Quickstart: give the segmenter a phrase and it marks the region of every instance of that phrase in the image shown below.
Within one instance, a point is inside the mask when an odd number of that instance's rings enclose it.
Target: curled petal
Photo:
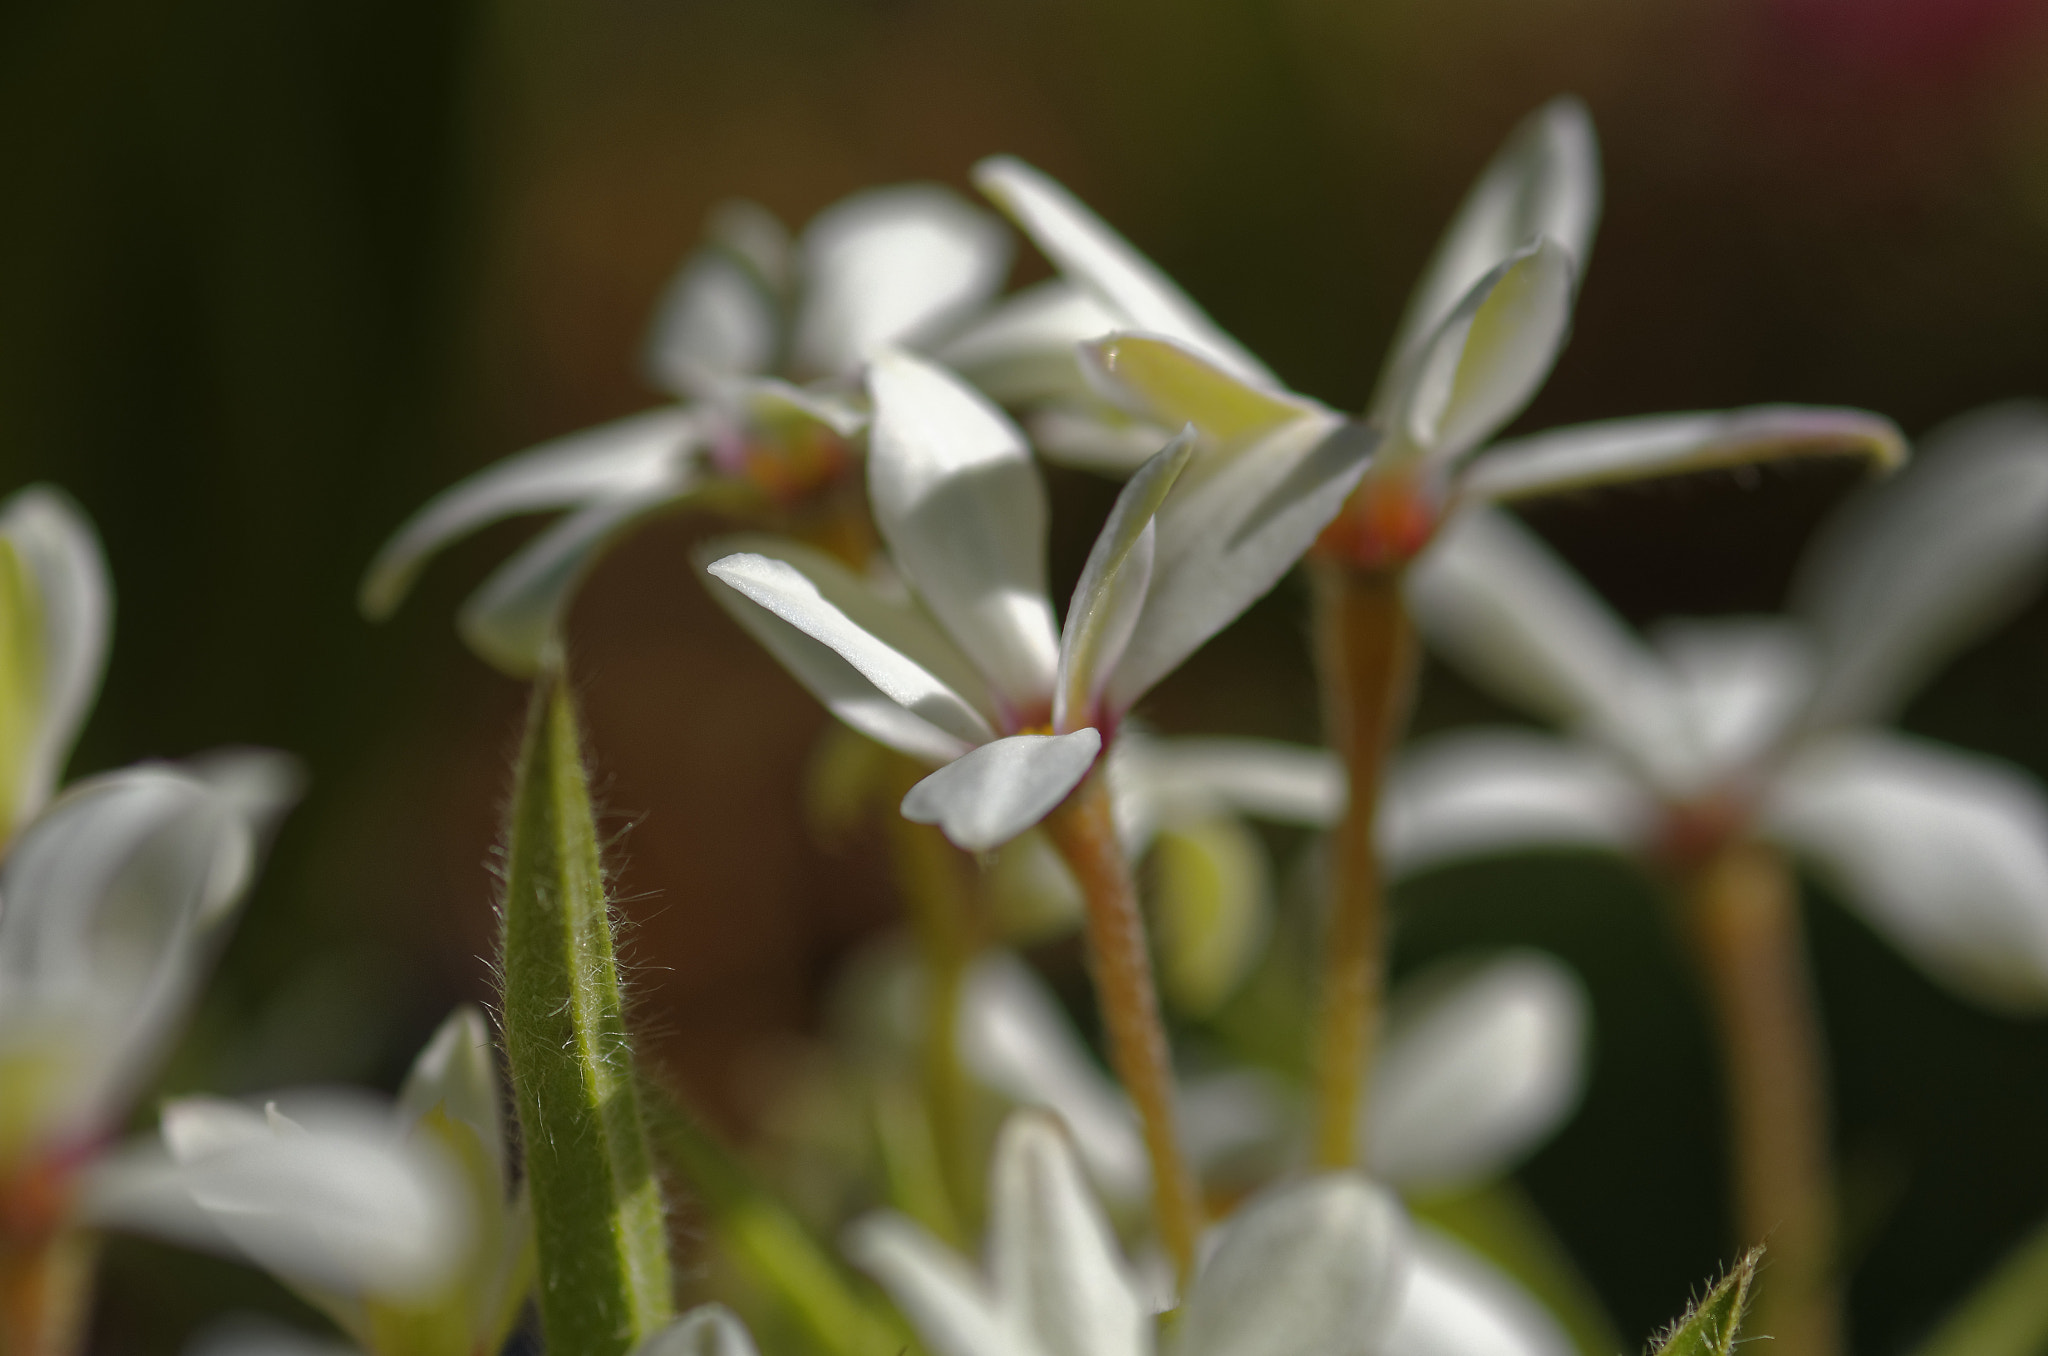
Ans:
[[[1086,727],[1060,736],[1018,735],[992,741],[968,752],[913,786],[902,802],[902,814],[914,822],[936,824],[955,845],[974,852],[995,849],[1037,823],[1061,803],[1089,772],[1102,745],[1099,730]]]
[[[871,364],[868,380],[875,409],[867,481],[877,524],[897,565],[940,621],[1009,701],[1022,708],[1050,705],[1059,642],[1047,596],[1045,549],[1047,511],[1043,482],[1016,428],[994,407],[946,372],[905,354],[889,354]]]
[[[732,1311],[718,1303],[706,1303],[694,1307],[647,1338],[633,1349],[631,1356],[758,1356],[757,1348],[744,1324]]]
[[[1807,855],[1841,890],[1845,901],[1912,959],[1956,992],[2015,1012],[2048,1010],[2048,802],[2034,779],[1993,760],[1898,736],[1866,732],[1836,735],[1810,744],[1785,769],[1764,807],[1764,824],[1775,837]]]
[[[1576,491],[1606,484],[1803,458],[1846,457],[1860,459],[1881,470],[1897,466],[1907,455],[1903,435],[1888,418],[1855,409],[1769,405],[1722,412],[1687,413],[1611,420],[1550,430],[1530,437],[1499,442],[1486,449],[1461,480],[1460,491],[1466,497],[1499,501]]]
[[[1067,279],[1089,290],[1099,303],[1120,317],[1122,327],[1156,333],[1185,344],[1249,381],[1276,388],[1279,383],[1259,361],[1220,328],[1158,268],[1061,185],[1013,156],[996,156],[980,162],[974,169],[975,184],[1017,222]]]
[[[1804,562],[1794,588],[1794,608],[1812,621],[1824,645],[1825,673],[1814,716],[1821,721],[1847,723],[1883,718],[1960,645],[2011,614],[2037,587],[2048,552],[2048,405],[2014,401],[1966,415],[1925,438],[1920,455],[1898,478],[1868,490],[1829,522]]]
[[[1056,278],[1018,291],[982,316],[966,324],[933,349],[935,360],[960,373],[992,399],[1011,406],[1055,398],[1075,399],[1091,393],[1074,353],[1076,344],[1119,328],[1120,319],[1085,290],[1064,279]]]
[[[498,1076],[489,1028],[481,1009],[466,1003],[451,1013],[416,1059],[399,1093],[399,1108],[407,1120],[413,1123],[437,1110],[474,1131],[493,1168],[492,1181],[505,1180],[506,1146]]]
[[[1510,1170],[1515,1159],[1554,1132],[1577,1104],[1583,1088],[1588,1004],[1582,986],[1566,968],[1539,952],[1517,952],[1477,966],[1454,964],[1403,986],[1375,1072],[1373,1097],[1361,1149],[1369,1146],[1375,1173],[1404,1187],[1431,1191],[1484,1179]]]
[[[1171,339],[1135,333],[1116,333],[1082,344],[1078,351],[1081,369],[1096,392],[1132,415],[1166,427],[1193,425],[1210,444],[1232,445],[1258,437],[1296,419],[1333,417],[1321,404],[1261,384],[1249,382]]]
[[[867,190],[839,202],[812,220],[801,238],[802,301],[796,321],[794,360],[801,371],[818,376],[848,375],[880,347],[923,341],[993,296],[1000,288],[1011,261],[1012,239],[997,219],[937,185],[908,185]]]
[[[1574,1356],[1577,1346],[1552,1316],[1514,1281],[1466,1247],[1435,1231],[1419,1230],[1414,1236],[1412,1262],[1399,1311],[1381,1349],[1385,1356]]]
[[[0,504],[0,536],[23,573],[14,583],[21,597],[9,600],[10,610],[29,628],[7,642],[7,663],[18,670],[6,675],[9,699],[19,705],[17,728],[8,735],[12,765],[3,772],[14,782],[0,796],[0,832],[10,832],[38,812],[52,793],[101,683],[111,628],[113,601],[103,553],[88,517],[69,497],[53,487],[39,484],[19,491]]]

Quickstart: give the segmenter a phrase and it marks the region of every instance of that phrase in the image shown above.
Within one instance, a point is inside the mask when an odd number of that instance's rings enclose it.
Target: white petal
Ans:
[[[802,301],[796,324],[794,360],[804,373],[821,376],[849,375],[879,347],[921,341],[989,299],[1000,289],[1011,259],[1011,237],[996,218],[935,185],[907,185],[868,190],[839,202],[814,218],[802,236]]]
[[[472,1129],[496,1170],[495,1177],[503,1181],[506,1158],[505,1136],[496,1064],[489,1027],[481,1009],[466,1003],[451,1013],[416,1059],[399,1093],[399,1109],[411,1124],[435,1110]]]
[[[1053,711],[1053,729],[1059,733],[1094,722],[1098,697],[1126,647],[1147,598],[1156,548],[1155,514],[1191,458],[1194,434],[1187,429],[1139,469],[1121,491],[1094,543],[1075,588],[1062,632]]]
[[[1168,429],[1134,418],[1090,393],[1086,398],[1034,407],[1023,418],[1032,445],[1045,462],[1087,471],[1114,479],[1125,478],[1152,456],[1171,435]]]
[[[777,361],[781,332],[776,300],[766,280],[742,258],[726,248],[714,246],[695,252],[669,284],[657,308],[648,339],[645,364],[654,384],[685,399],[701,395],[708,379],[765,372]]]
[[[1657,809],[1650,791],[1596,746],[1521,730],[1479,729],[1434,736],[1406,749],[1395,764],[1383,793],[1376,833],[1387,870],[1396,877],[1468,857],[1540,847],[1580,847],[1627,853],[1646,842]]]
[[[1248,380],[1275,387],[1280,385],[1267,368],[1222,330],[1160,270],[1061,185],[1012,156],[996,156],[980,162],[973,171],[976,184],[1014,219],[1069,280],[1090,290],[1099,302],[1122,318],[1122,328],[1152,331],[1189,345]]]
[[[1942,982],[1965,995],[2006,1009],[2038,1011],[2048,1007],[2048,804],[2037,781],[1999,762],[1917,740],[1859,731],[1816,741],[1786,768],[1763,810],[1771,833],[1812,858],[1870,924]]]
[[[1119,823],[1129,822],[1134,830],[1126,849],[1140,852],[1157,824],[1233,812],[1257,819],[1318,828],[1333,826],[1342,813],[1347,796],[1342,762],[1326,749],[1258,739],[1199,736],[1156,737],[1128,730],[1121,732],[1109,755],[1106,772],[1119,803]]]
[[[1019,1105],[1046,1109],[1063,1120],[1092,1176],[1104,1192],[1118,1201],[1141,1200],[1149,1187],[1149,1162],[1134,1114],[1119,1087],[1096,1062],[1052,995],[1026,965],[1010,954],[995,951],[976,963],[967,978],[962,995],[960,1039],[962,1057],[978,1080]]]
[[[1476,507],[1457,514],[1408,574],[1407,599],[1426,637],[1465,673],[1499,695],[1544,716],[1595,735],[1657,775],[1680,781],[1698,765],[1669,677],[1611,609],[1534,535],[1503,513]]]
[[[1332,1173],[1265,1190],[1220,1226],[1217,1245],[1193,1283],[1181,1310],[1177,1356],[1362,1356],[1377,1349],[1397,1306],[1406,1259],[1406,1223],[1393,1197],[1357,1173]]]
[[[1143,333],[1118,332],[1079,345],[1080,368],[1094,392],[1136,418],[1164,427],[1196,426],[1206,446],[1229,449],[1264,437],[1286,424],[1305,419],[1329,422],[1339,417],[1320,403],[1271,386],[1248,381],[1171,338]]]
[[[1553,1133],[1576,1106],[1583,1090],[1588,1002],[1582,987],[1565,967],[1539,952],[1513,952],[1477,967],[1453,962],[1402,986],[1374,1076],[1368,1121],[1360,1148],[1368,1151],[1376,1174],[1407,1189],[1438,1190],[1506,1173],[1520,1156]]]
[[[1491,269],[1539,237],[1549,237],[1568,252],[1583,277],[1601,208],[1600,155],[1590,119],[1579,100],[1560,96],[1523,120],[1473,185],[1420,280],[1389,352],[1388,372],[1400,367],[1404,356],[1425,341],[1462,298]]]
[[[1007,1120],[996,1145],[990,1185],[989,1266],[1000,1305],[1043,1356],[1150,1356],[1150,1316],[1101,1208],[1090,1193],[1063,1133],[1054,1122],[1034,1113],[1020,1111]]]
[[[1335,516],[1369,462],[1378,437],[1364,426],[1303,418],[1244,448],[1199,452],[1159,511],[1152,581],[1143,613],[1105,694],[1107,709],[1123,712],[1279,581]]]
[[[875,412],[870,437],[868,486],[876,523],[895,561],[918,594],[1005,697],[1020,708],[1049,702],[1059,646],[1046,587],[1047,510],[1043,482],[1016,427],[984,399],[938,368],[901,353],[877,358],[867,376]]]
[[[938,825],[955,845],[974,852],[994,849],[1036,824],[1060,804],[1089,772],[1102,745],[1099,730],[1088,727],[1058,736],[1020,735],[999,739],[972,750],[918,782],[903,798],[902,814],[914,822]]]
[[[1435,1231],[1421,1230],[1412,1239],[1413,1260],[1398,1314],[1380,1349],[1382,1356],[1575,1356],[1577,1346],[1549,1313],[1514,1281],[1471,1250]]]
[[[53,487],[38,484],[19,491],[0,504],[0,535],[14,551],[33,583],[38,623],[39,672],[22,676],[32,683],[34,709],[10,798],[14,821],[0,827],[10,831],[38,812],[53,791],[100,686],[111,629],[113,601],[103,553],[89,519],[69,497]]]
[[[961,670],[961,659],[939,660],[950,646],[910,609],[894,605],[836,561],[799,543],[752,541],[775,553],[741,552],[714,561],[706,570],[723,584],[713,595],[840,718],[883,741],[892,743],[847,712],[864,710],[868,693],[880,694],[923,725],[955,741],[947,746],[920,734],[911,752],[922,755],[947,747],[951,756],[993,735],[987,720],[963,693],[931,671],[934,666]],[[780,629],[768,625],[771,617],[816,643],[820,650],[793,645]],[[856,685],[823,655],[831,655],[859,680]]]
[[[181,1356],[357,1356],[357,1350],[346,1343],[301,1332],[279,1323],[245,1314],[236,1314],[209,1324],[185,1345]]]
[[[1503,500],[1581,490],[1605,484],[1805,457],[1844,456],[1861,458],[1882,469],[1905,459],[1904,437],[1890,420],[1860,410],[1771,404],[1723,412],[1688,413],[1619,419],[1566,427],[1492,445],[1471,465],[1459,488],[1468,497]]]
[[[680,479],[638,493],[604,498],[572,513],[527,543],[494,571],[462,607],[457,623],[464,639],[477,654],[511,677],[524,678],[560,664],[566,615],[577,589],[604,550],[635,522],[678,500],[690,487]]]
[[[1709,766],[1729,768],[1744,767],[1781,743],[1804,713],[1815,688],[1817,665],[1810,634],[1796,623],[1773,617],[1725,617],[1667,621],[1657,626],[1653,639],[1685,705],[1696,743]]]
[[[1967,414],[1926,438],[1919,456],[1898,478],[1868,490],[1830,522],[1808,555],[1794,589],[1795,608],[1814,622],[1826,647],[1827,673],[1817,712],[1821,719],[1850,722],[1884,717],[1961,644],[2009,615],[2036,588],[2048,550],[2048,405],[2014,402]]]
[[[1001,1310],[969,1266],[919,1225],[903,1216],[884,1212],[861,1217],[848,1229],[842,1249],[853,1263],[878,1281],[936,1356],[1042,1356]]]
[[[1510,257],[1480,279],[1408,361],[1409,365],[1394,378],[1399,396],[1399,426],[1405,439],[1438,464],[1451,464],[1498,432],[1529,402],[1548,374],[1569,332],[1574,276],[1572,257],[1562,246],[1546,239]]]
[[[963,326],[932,351],[935,360],[960,373],[992,399],[1009,406],[1056,397],[1075,398],[1091,391],[1076,361],[1075,344],[1117,330],[1123,322],[1087,291],[1057,277],[1019,291],[977,319]]]
[[[492,465],[436,496],[402,525],[373,560],[360,586],[359,607],[371,619],[381,619],[395,610],[428,557],[452,541],[484,525],[514,514],[576,506],[593,499],[643,492],[662,485],[681,485],[686,463],[704,435],[700,414],[672,405],[547,442]]]
[[[741,1319],[720,1303],[706,1303],[693,1307],[633,1348],[632,1356],[758,1356],[756,1345]]]

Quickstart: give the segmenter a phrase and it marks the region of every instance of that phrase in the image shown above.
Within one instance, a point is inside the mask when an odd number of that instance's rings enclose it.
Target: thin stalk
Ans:
[[[66,1230],[27,1240],[0,1239],[0,1356],[70,1356],[81,1344],[97,1251],[94,1239],[80,1230]]]
[[[1358,1128],[1369,1093],[1371,1060],[1380,1036],[1386,967],[1385,896],[1373,829],[1387,757],[1407,718],[1418,665],[1417,640],[1402,597],[1402,575],[1398,568],[1361,568],[1338,561],[1315,562],[1315,644],[1327,735],[1347,770],[1349,793],[1345,814],[1330,842],[1329,912],[1315,1058],[1316,1119],[1313,1152],[1318,1166],[1347,1167],[1358,1157]]]
[[[972,1092],[958,1050],[959,1011],[965,976],[975,950],[966,872],[971,863],[934,828],[890,815],[892,861],[926,971],[920,1073],[924,1107],[952,1217],[971,1232],[978,1186],[972,1152]]]
[[[1080,886],[1085,901],[1088,956],[1115,1071],[1138,1110],[1152,1168],[1155,1219],[1163,1246],[1174,1262],[1183,1293],[1193,1270],[1195,1243],[1201,1227],[1201,1204],[1179,1143],[1170,1052],[1163,1023],[1133,876],[1116,834],[1108,793],[1100,775],[1094,773],[1046,820],[1045,828]]]
[[[1737,840],[1691,873],[1686,881],[1687,920],[1694,952],[1704,976],[1719,1033],[1730,1107],[1737,1222],[1742,1245],[1768,1244],[1770,1263],[1758,1276],[1758,1295],[1751,1331],[1771,1336],[1776,1356],[1834,1356],[1840,1345],[1839,1297],[1835,1280],[1823,1042],[1807,972],[1795,884],[1781,854],[1764,844]]]

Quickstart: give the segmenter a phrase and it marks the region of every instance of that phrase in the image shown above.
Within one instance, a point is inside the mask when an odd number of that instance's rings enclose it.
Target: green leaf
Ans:
[[[1653,1341],[1653,1356],[1733,1356],[1749,1301],[1752,1284],[1764,1251],[1761,1246],[1753,1248],[1675,1323]]]
[[[535,688],[511,809],[503,941],[503,1027],[521,1130],[537,1240],[540,1312],[549,1350],[568,1356],[621,1356],[673,1316],[662,1199],[646,1137],[620,995],[609,907],[573,708],[559,675],[542,675]]]
[[[2036,1356],[2048,1348],[2048,1224],[2043,1224],[2024,1240],[1986,1277],[1917,1349],[1912,1356]]]

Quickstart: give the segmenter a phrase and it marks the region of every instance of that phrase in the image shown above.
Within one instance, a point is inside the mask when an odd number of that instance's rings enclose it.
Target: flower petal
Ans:
[[[593,499],[640,493],[669,484],[679,493],[688,485],[689,460],[705,436],[702,415],[688,408],[669,406],[612,422],[547,442],[488,467],[431,499],[390,538],[367,569],[358,597],[359,609],[374,621],[396,610],[427,558],[455,539],[496,520],[520,513],[577,506]]]
[[[1856,409],[1768,404],[1723,412],[1686,413],[1610,420],[1555,429],[1487,447],[1461,480],[1459,492],[1467,497],[1499,501],[1581,490],[1607,484],[1799,458],[1839,456],[1861,458],[1880,470],[1898,465],[1907,454],[1903,435],[1889,419]]]
[[[1813,621],[1825,646],[1826,675],[1816,706],[1817,719],[1844,723],[1883,718],[1961,644],[2011,614],[2037,586],[2048,551],[2048,405],[2014,401],[1968,414],[1928,436],[1917,459],[1895,481],[1869,489],[1828,524],[1808,555],[1794,589],[1795,609]]]
[[[1228,446],[1262,436],[1298,418],[1335,418],[1325,406],[1268,385],[1248,382],[1172,339],[1137,333],[1114,333],[1079,345],[1080,367],[1094,391],[1134,416],[1168,428],[1192,424],[1209,444]]]
[[[920,341],[994,296],[1011,263],[1012,239],[997,219],[937,185],[914,184],[865,190],[839,202],[814,218],[802,236],[802,300],[796,322],[793,358],[801,371],[814,376],[851,375],[877,348]]]
[[[1506,1173],[1520,1156],[1553,1133],[1576,1106],[1583,1090],[1588,1002],[1582,987],[1568,969],[1542,953],[1522,950],[1476,965],[1454,961],[1402,986],[1374,1076],[1374,1089],[1360,1149],[1369,1150],[1375,1174],[1406,1188],[1437,1191]]]
[[[744,1323],[730,1310],[718,1303],[706,1303],[695,1306],[648,1337],[633,1349],[631,1356],[758,1356],[758,1350]]]
[[[1419,281],[1389,352],[1388,374],[1398,369],[1411,351],[1422,344],[1483,276],[1511,255],[1543,236],[1555,241],[1574,260],[1576,277],[1584,274],[1601,208],[1600,156],[1590,117],[1578,99],[1560,96],[1523,119],[1471,188]]]
[[[1200,736],[1157,737],[1126,729],[1121,732],[1107,759],[1107,771],[1127,852],[1141,853],[1158,825],[1207,818],[1226,811],[1273,822],[1320,828],[1332,826],[1342,814],[1347,795],[1342,762],[1326,749],[1256,739]]]
[[[1186,430],[1140,468],[1119,494],[1089,554],[1075,588],[1062,631],[1051,725],[1060,734],[1095,721],[1097,700],[1128,643],[1146,601],[1155,553],[1155,516],[1191,457],[1194,434]]]
[[[1412,1261],[1399,1312],[1379,1351],[1385,1356],[1575,1356],[1578,1347],[1550,1314],[1512,1279],[1474,1252],[1440,1232],[1418,1229],[1412,1240]]]
[[[883,742],[892,742],[849,717],[840,706],[865,700],[862,687],[884,697],[951,740],[954,753],[992,737],[994,731],[972,700],[946,679],[968,677],[963,659],[912,609],[892,603],[834,559],[801,544],[760,538],[743,538],[710,544],[707,550],[739,543],[764,549],[725,555],[705,568],[727,588],[713,590],[714,596],[842,719]],[[790,644],[779,629],[768,625],[762,610],[828,650],[857,674],[861,685],[850,689],[837,667],[823,662],[807,648]],[[919,738],[922,749],[939,748],[935,741]],[[760,611],[737,601],[747,599]]]
[[[715,244],[694,253],[668,285],[658,305],[647,343],[645,365],[655,385],[685,399],[702,396],[708,380],[766,372],[778,361],[782,327],[776,299],[767,280],[738,253]]]
[[[1524,408],[1547,376],[1569,332],[1575,273],[1569,251],[1545,238],[1509,257],[1482,277],[1407,360],[1407,365],[1392,378],[1398,395],[1398,425],[1403,438],[1434,463],[1448,466],[1491,437]]]
[[[1456,515],[1408,574],[1407,599],[1427,639],[1466,674],[1504,698],[1601,739],[1657,776],[1679,780],[1696,773],[1697,760],[1668,676],[1610,608],[1533,534],[1504,514],[1475,506]]]
[[[1377,827],[1380,850],[1390,875],[1401,876],[1465,858],[1538,847],[1584,847],[1628,854],[1647,840],[1655,811],[1654,799],[1638,780],[1597,747],[1524,730],[1477,729],[1433,736],[1404,751],[1387,780]]]
[[[399,1094],[399,1108],[407,1123],[415,1123],[437,1109],[452,1120],[471,1127],[495,1170],[493,1180],[504,1181],[507,1155],[497,1069],[488,1025],[480,1008],[464,1003],[447,1017],[413,1063]]]
[[[960,1018],[961,1056],[978,1080],[1020,1106],[1042,1108],[1058,1116],[1064,1123],[1097,1185],[1117,1201],[1142,1200],[1150,1185],[1149,1162],[1133,1111],[1119,1088],[1099,1066],[1051,993],[1027,966],[1010,953],[993,952],[974,964],[963,987]]]
[[[688,489],[679,481],[637,493],[606,497],[577,510],[542,532],[497,568],[464,604],[457,618],[461,635],[475,653],[509,676],[524,679],[561,664],[567,613],[582,582],[603,552],[636,522],[676,502]]]
[[[914,822],[938,825],[953,844],[969,851],[991,851],[1034,825],[1059,805],[1090,771],[1101,746],[1101,734],[1093,726],[1057,736],[1015,735],[981,745],[934,772],[912,787],[902,800],[902,815]]]
[[[888,354],[871,364],[868,379],[874,410],[867,481],[876,522],[899,568],[932,611],[1005,698],[1020,707],[1049,705],[1059,647],[1047,594],[1045,548],[1048,517],[1043,482],[1017,430],[997,409],[943,370],[903,354]]]
[[[1101,1208],[1088,1189],[1067,1140],[1054,1121],[1032,1112],[1019,1112],[1006,1121],[995,1148],[990,1187],[989,1267],[1000,1306],[1043,1356],[1150,1356],[1150,1316]]]
[[[1722,768],[1743,768],[1780,745],[1803,715],[1814,690],[1817,666],[1810,635],[1801,625],[1778,617],[1724,617],[1707,619],[1676,619],[1659,624],[1652,637],[1687,711],[1689,724],[1706,765]]]
[[[1104,696],[1107,709],[1122,712],[1278,582],[1335,516],[1368,464],[1378,436],[1362,425],[1301,418],[1239,449],[1205,449],[1197,454],[1158,513],[1154,568],[1146,605]]]
[[[1809,856],[1871,925],[1939,980],[1961,994],[2015,1012],[2048,1010],[2048,803],[2036,781],[1997,761],[1894,735],[1856,731],[1812,743],[1784,770],[1764,807],[1764,824],[1773,835]]]
[[[1194,1281],[1182,1305],[1177,1356],[1362,1356],[1376,1350],[1397,1309],[1406,1262],[1406,1226],[1401,1209],[1389,1194],[1356,1172],[1330,1173],[1269,1189],[1252,1199],[1219,1228],[1216,1247]]]
[[[848,1229],[842,1248],[851,1261],[881,1285],[936,1356],[1041,1356],[998,1308],[982,1283],[966,1263],[915,1222],[891,1211],[862,1216]]]
[[[53,791],[100,686],[110,636],[113,601],[103,553],[89,519],[70,497],[50,485],[33,485],[16,492],[0,505],[0,535],[27,573],[23,583],[32,588],[36,634],[20,657],[34,662],[34,670],[7,679],[30,707],[11,774],[16,781],[1,801],[9,815],[0,828],[1,837],[38,813]]]
[[[1010,215],[1069,280],[1091,291],[1099,302],[1122,318],[1123,327],[1159,333],[1189,346],[1248,381],[1274,387],[1280,385],[1264,365],[1216,325],[1177,285],[1066,189],[1038,170],[1013,157],[996,155],[977,164],[973,174],[976,185]]]
[[[1077,362],[1074,345],[1118,329],[1121,320],[1084,289],[1057,277],[1018,291],[980,317],[964,325],[932,350],[935,360],[961,374],[992,399],[1009,406],[1055,398],[1076,398],[1093,394]]]

